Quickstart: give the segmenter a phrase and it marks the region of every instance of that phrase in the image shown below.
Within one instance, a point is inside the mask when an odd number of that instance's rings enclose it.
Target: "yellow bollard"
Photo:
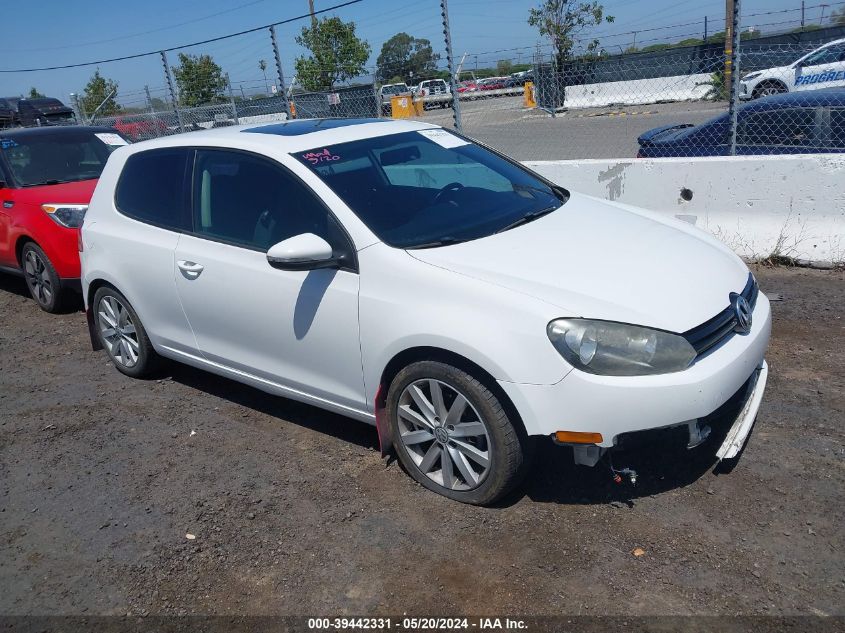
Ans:
[[[534,89],[534,83],[529,81],[524,84],[524,106],[527,108],[536,108],[537,106],[535,98]]]

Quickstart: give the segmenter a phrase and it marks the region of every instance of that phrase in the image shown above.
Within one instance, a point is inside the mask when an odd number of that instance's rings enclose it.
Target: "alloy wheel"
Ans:
[[[483,482],[491,467],[490,439],[485,422],[466,397],[455,388],[441,381],[432,379],[420,379],[408,385],[401,394],[398,404],[398,423],[399,437],[406,451],[418,469],[435,483],[450,490],[464,491],[476,488]]]
[[[46,265],[44,261],[37,252],[33,250],[29,250],[25,255],[24,270],[26,281],[33,296],[40,305],[49,305],[53,297],[54,291],[53,285]]]
[[[101,299],[98,308],[99,329],[103,342],[114,361],[127,368],[135,366],[139,359],[140,349],[136,329],[128,310],[118,299],[112,296],[106,296]]]

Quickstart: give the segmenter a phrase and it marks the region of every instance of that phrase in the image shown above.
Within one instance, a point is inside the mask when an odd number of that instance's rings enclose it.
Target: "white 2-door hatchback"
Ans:
[[[110,156],[85,218],[80,240],[84,292],[93,341],[107,350],[119,371],[134,377],[149,373],[163,356],[284,396],[376,424],[383,449],[392,445],[406,470],[426,487],[462,502],[488,504],[511,489],[524,471],[533,436],[545,436],[573,447],[576,463],[593,466],[628,435],[656,428],[687,426],[692,447],[708,436],[708,420],[729,401],[740,404],[716,453],[721,458],[737,457],[753,424],[766,382],[765,352],[770,334],[770,306],[743,262],[721,243],[690,225],[566,191],[491,150],[441,128],[424,123],[376,120],[301,120],[256,127],[237,127],[180,135],[120,148]]]

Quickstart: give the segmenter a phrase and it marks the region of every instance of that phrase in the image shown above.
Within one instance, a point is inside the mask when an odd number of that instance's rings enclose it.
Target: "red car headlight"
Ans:
[[[88,204],[49,203],[41,205],[42,210],[55,222],[59,225],[68,228],[79,228],[82,224],[85,213],[88,208]]]

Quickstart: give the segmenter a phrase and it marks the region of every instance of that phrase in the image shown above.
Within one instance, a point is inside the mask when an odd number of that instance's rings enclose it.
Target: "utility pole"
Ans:
[[[708,16],[705,16],[704,21],[704,36],[703,40],[705,44],[707,43],[708,35]]]
[[[805,2],[806,1],[802,0],[801,5],[801,29],[803,30],[805,26]]]
[[[724,53],[725,57],[724,84],[725,88],[729,90],[732,82],[733,48],[733,41],[734,37],[733,28],[733,18],[735,6],[735,0],[726,0],[726,13]]]

